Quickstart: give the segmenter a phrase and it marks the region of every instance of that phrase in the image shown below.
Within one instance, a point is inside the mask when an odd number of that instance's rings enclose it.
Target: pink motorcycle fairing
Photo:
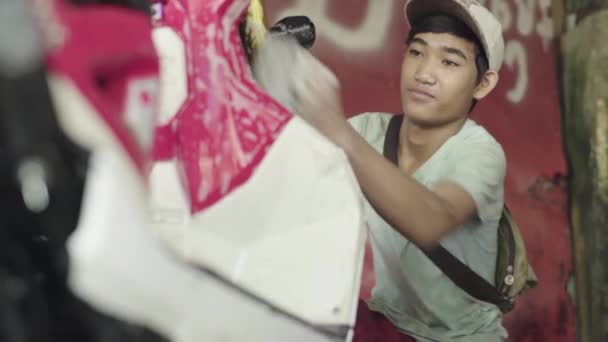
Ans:
[[[249,4],[248,0],[170,0],[164,6],[160,24],[172,28],[186,44],[186,56],[188,96],[176,114],[169,122],[157,127],[154,150],[155,160],[166,160],[176,156],[183,183],[187,191],[192,213],[199,212],[212,205],[248,180],[284,127],[293,116],[258,86],[253,79],[244,51],[239,33],[239,24]]]

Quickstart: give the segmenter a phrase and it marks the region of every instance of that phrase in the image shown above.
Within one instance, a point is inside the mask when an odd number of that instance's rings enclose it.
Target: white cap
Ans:
[[[410,26],[418,19],[428,15],[441,13],[453,16],[461,20],[476,34],[482,45],[488,60],[490,70],[498,71],[502,65],[504,57],[504,42],[501,24],[493,14],[476,0],[408,0],[404,8],[405,16]]]

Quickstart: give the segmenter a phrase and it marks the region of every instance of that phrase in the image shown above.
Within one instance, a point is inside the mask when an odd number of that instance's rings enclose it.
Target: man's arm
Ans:
[[[426,188],[404,173],[378,153],[353,129],[344,116],[339,95],[339,82],[333,73],[311,56],[304,54],[298,59],[278,59],[278,61],[288,62],[293,60],[293,65],[289,68],[292,81],[288,87],[292,95],[295,111],[301,117],[344,150],[347,154],[363,192],[379,214],[406,238],[422,248],[433,246],[443,237],[461,224],[473,218],[477,210],[472,196],[459,186],[453,183],[443,183],[431,191]],[[277,57],[276,53],[271,55],[274,62]]]
[[[344,116],[338,92],[339,86],[334,78],[318,73],[314,81],[303,75],[299,76],[306,80],[297,91],[300,95],[297,111],[301,117],[344,150],[349,159],[359,183],[368,201],[386,221],[406,238],[422,248],[427,248],[435,245],[444,237],[462,224],[474,218],[478,212],[474,199],[465,189],[453,182],[444,182],[437,185],[432,191],[420,184],[382,156],[353,129]]]
[[[451,182],[444,182],[439,184],[431,191],[403,172],[373,149],[350,125],[346,124],[336,128],[329,137],[344,150],[348,157],[362,189],[369,202],[382,217],[406,238],[422,248],[431,247],[457,227],[474,218],[477,212],[476,205],[471,195],[460,186]]]

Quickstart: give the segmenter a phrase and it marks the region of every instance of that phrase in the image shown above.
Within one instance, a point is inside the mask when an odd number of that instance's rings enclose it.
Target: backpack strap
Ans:
[[[491,303],[499,307],[503,312],[507,312],[512,308],[513,304],[510,298],[504,296],[498,291],[496,287],[487,281],[454,256],[442,246],[440,245],[430,250],[422,250],[433,263],[451,280],[459,287],[471,296],[481,301]],[[396,165],[398,165],[398,157],[397,155],[400,129],[403,121],[403,115],[395,115],[391,119],[387,128],[383,149],[383,153],[385,157]]]

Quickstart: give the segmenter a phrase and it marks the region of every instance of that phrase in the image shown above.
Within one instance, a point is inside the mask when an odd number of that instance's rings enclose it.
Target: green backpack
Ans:
[[[476,299],[494,304],[504,313],[511,311],[515,304],[515,297],[529,288],[535,287],[539,282],[527,258],[525,244],[518,226],[505,205],[498,227],[498,244],[495,279],[495,285],[491,284],[441,246],[423,252],[430,258],[439,269],[459,287]],[[402,114],[391,117],[387,130],[384,145],[384,156],[397,165],[397,152],[399,132],[403,118]]]

